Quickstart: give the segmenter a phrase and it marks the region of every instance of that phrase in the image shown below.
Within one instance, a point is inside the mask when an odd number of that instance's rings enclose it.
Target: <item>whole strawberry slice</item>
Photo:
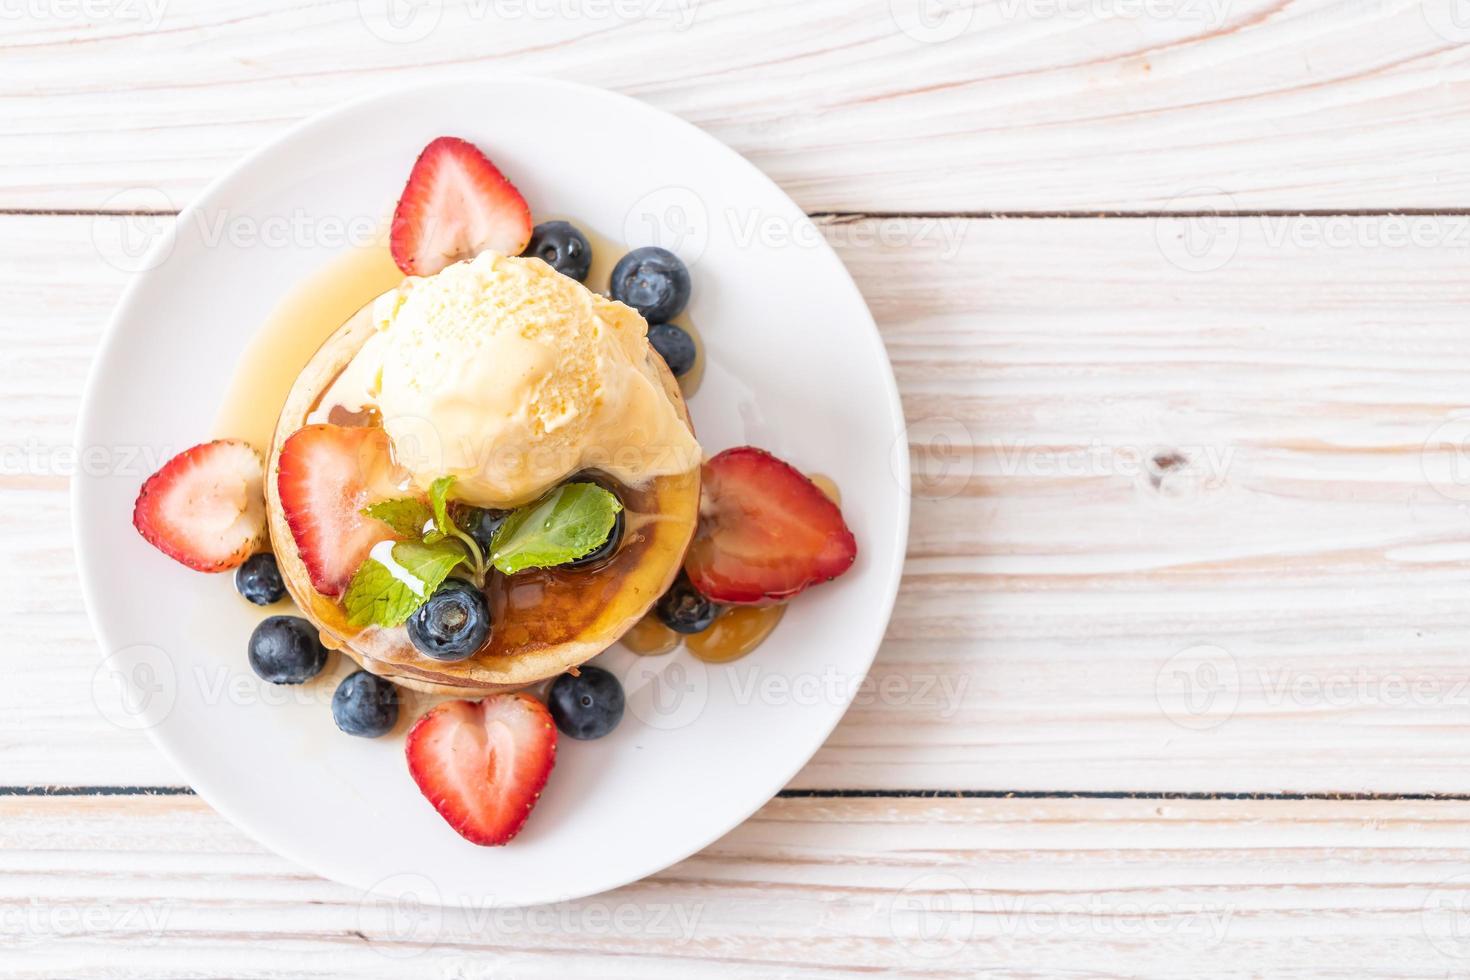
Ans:
[[[340,596],[374,545],[397,536],[388,525],[363,515],[360,510],[370,503],[403,496],[408,474],[393,462],[388,434],[381,428],[314,424],[294,432],[282,446],[278,463],[277,486],[282,509],[299,553],[316,590],[326,596]]]
[[[685,570],[698,591],[720,604],[765,605],[785,600],[811,586],[838,577],[851,566],[856,556],[856,543],[837,506],[800,471],[762,449],[741,446],[722,452],[705,463],[703,470],[699,525],[685,560]]]
[[[545,705],[524,693],[493,695],[478,702],[459,700],[444,702],[418,719],[406,738],[406,755],[411,775],[422,792],[442,817],[464,838],[478,845],[504,845],[522,829],[555,763],[557,730]]]
[[[265,515],[263,495],[263,468],[260,456],[249,444],[238,440],[219,440],[202,444],[178,454],[144,482],[134,505],[133,525],[148,542],[168,556],[198,571],[217,572],[240,566],[264,541]]]
[[[430,142],[417,159],[395,210],[390,233],[391,252],[398,267],[408,275],[429,276],[455,262],[489,250],[516,256],[525,248],[533,231],[530,210],[521,194],[477,147],[462,139],[445,136]]]

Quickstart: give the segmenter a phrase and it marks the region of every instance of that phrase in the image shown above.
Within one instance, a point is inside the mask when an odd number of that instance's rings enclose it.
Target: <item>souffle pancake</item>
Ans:
[[[298,441],[326,445],[354,470],[352,497],[331,520],[356,523],[355,534],[335,535],[337,546],[352,551],[343,570],[381,542],[395,539],[391,528],[359,513],[377,500],[423,494],[428,488],[415,481],[390,436],[399,415],[386,418],[374,400],[382,398],[383,348],[395,339],[384,332],[387,316],[412,314],[416,298],[435,316],[465,317],[467,306],[424,295],[423,281],[410,280],[352,318],[325,342],[296,380],[283,408],[270,452],[265,483],[269,530],[286,589],[329,646],[347,653],[369,671],[420,691],[472,695],[522,688],[574,668],[618,641],[673,584],[698,521],[700,469],[687,408],[677,383],[662,360],[640,337],[635,372],[656,382],[657,389],[640,395],[661,399],[689,441],[672,446],[616,445],[624,439],[642,441],[651,427],[615,416],[590,427],[602,453],[565,479],[586,480],[611,490],[621,502],[621,537],[609,554],[590,564],[525,569],[509,576],[491,570],[482,585],[492,624],[483,647],[463,660],[441,661],[427,656],[411,642],[406,626],[353,625],[339,595],[324,593],[312,576],[282,494],[282,456]],[[457,511],[461,488],[490,485],[475,504],[518,505],[549,488],[540,474],[570,468],[556,452],[545,469],[533,467],[520,487],[504,473],[538,448],[517,446],[509,453],[495,453],[494,436],[477,431],[474,448],[484,453],[445,461],[456,449],[439,446],[426,463],[430,477],[447,468],[466,474],[449,492],[451,512]],[[634,335],[646,330],[634,311],[592,295],[535,260],[486,255],[474,261],[482,266],[535,265],[541,268],[471,276],[468,262],[438,275],[472,280],[490,291],[511,282],[521,292],[543,288],[562,291]],[[443,393],[453,382],[472,385],[502,384],[499,348],[474,352],[479,360],[500,361],[485,372],[454,370],[433,380]],[[440,425],[426,437],[421,414],[402,427],[403,438],[442,442],[464,438]],[[542,363],[546,374],[532,384],[540,390],[556,387],[570,367],[564,359],[548,364],[534,348],[529,359]],[[490,299],[491,316],[524,320],[525,297],[518,293],[506,304]],[[553,303],[534,307],[547,330],[561,330],[560,307]],[[452,399],[415,403],[415,411],[436,411]],[[535,344],[516,329],[513,345]],[[640,477],[639,468],[677,471]],[[471,471],[487,462],[496,469],[483,475]],[[308,457],[312,472],[332,468]],[[414,349],[419,364],[436,358]],[[612,400],[609,393],[594,393],[589,401]],[[463,409],[454,403],[440,417]],[[661,410],[655,403],[633,412]],[[577,408],[557,403],[559,412]],[[619,457],[626,465],[612,473]]]

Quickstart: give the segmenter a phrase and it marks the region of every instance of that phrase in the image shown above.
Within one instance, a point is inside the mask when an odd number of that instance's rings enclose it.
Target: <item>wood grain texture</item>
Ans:
[[[385,28],[382,0],[106,0],[0,8],[0,212],[174,210],[244,154],[310,114],[382,88],[510,70],[576,79],[631,94],[693,121],[748,156],[813,213],[1199,212],[1198,218],[1030,219],[855,218],[820,222],[872,305],[901,383],[917,480],[904,589],[868,686],[793,788],[1470,794],[1470,618],[1470,339],[1464,330],[1470,217],[1217,217],[1219,212],[1470,208],[1470,36],[1452,0],[1019,0],[925,6],[917,0],[425,0],[411,24]],[[604,896],[516,913],[485,904],[436,909],[433,883],[409,874],[361,896],[274,857],[190,796],[14,797],[4,786],[183,784],[143,734],[112,727],[68,537],[67,482],[86,458],[70,443],[86,371],[131,262],[112,249],[118,234],[149,218],[0,213],[0,220],[0,897],[0,978],[760,978],[1152,976],[1470,977],[1470,801],[778,798],[719,843],[659,875]]]
[[[953,977],[1152,976],[1389,978],[1463,976],[1470,966],[1470,941],[1453,929],[1465,916],[1470,804],[1088,800],[777,800],[707,851],[641,883],[591,899],[514,912],[485,903],[427,909],[433,882],[411,877],[389,880],[366,894],[318,880],[253,844],[194,798],[175,798],[11,799],[0,801],[0,977],[151,978],[388,978],[715,977],[762,978]]]
[[[511,70],[585,81],[634,95],[698,124],[751,158],[811,211],[1110,211],[1213,208],[1464,208],[1470,201],[1470,178],[1462,164],[1470,143],[1470,30],[1454,21],[1454,0],[1009,0],[939,4],[910,0],[822,0],[793,4],[729,0],[447,0],[400,6],[423,11],[395,29],[381,16],[387,0],[235,0],[104,0],[97,4],[15,4],[0,28],[0,209],[181,206],[239,157],[308,115],[364,94],[428,80]]]
[[[871,219],[823,224],[875,311],[901,384],[919,478],[904,587],[869,687],[794,787],[1470,793],[1470,622],[1463,613],[1470,577],[1464,444],[1454,418],[1469,406],[1470,345],[1463,328],[1470,218],[993,220]],[[0,480],[0,600],[9,626],[0,654],[0,784],[177,784],[180,778],[140,734],[113,730],[91,702],[97,651],[80,605],[67,532],[65,455],[90,354],[124,277],[93,246],[96,218],[40,216],[0,218],[0,385],[0,438],[9,458]]]

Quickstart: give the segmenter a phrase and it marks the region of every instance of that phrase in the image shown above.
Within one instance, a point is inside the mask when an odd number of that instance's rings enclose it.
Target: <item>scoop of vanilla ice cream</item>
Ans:
[[[647,325],[635,310],[599,296],[538,259],[510,257],[487,252],[383,296],[374,312],[380,334],[371,348],[381,360],[375,400],[399,461],[422,489],[446,474],[457,477],[453,496],[480,506],[502,508],[521,505],[580,469],[599,469],[635,487],[654,477],[686,472],[701,462],[699,447],[662,383],[646,338]]]

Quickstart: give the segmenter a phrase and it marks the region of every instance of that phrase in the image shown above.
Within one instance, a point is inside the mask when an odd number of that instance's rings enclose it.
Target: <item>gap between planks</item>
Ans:
[[[1114,800],[1298,802],[1303,801],[1347,802],[1470,802],[1470,794],[1458,793],[1436,794],[1432,793],[1310,792],[1297,793],[1127,791],[884,789],[788,789],[777,792],[775,799],[929,799]],[[122,786],[70,786],[14,785],[0,787],[0,797],[85,797],[194,796],[196,791],[187,786],[152,785]]]
[[[886,220],[1056,220],[1096,220],[1100,219],[1139,220],[1209,217],[1227,219],[1309,217],[1451,217],[1470,216],[1470,207],[1408,207],[1404,208],[1330,209],[1253,209],[1113,210],[916,211],[852,210],[807,212],[807,217],[820,221],[844,222],[875,219]],[[155,209],[56,209],[0,208],[0,219],[8,217],[170,217],[179,215],[179,210]]]

